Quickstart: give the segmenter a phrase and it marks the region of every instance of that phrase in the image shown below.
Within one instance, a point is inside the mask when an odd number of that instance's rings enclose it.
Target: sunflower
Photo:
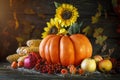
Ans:
[[[78,17],[79,17],[79,12],[78,14],[77,7],[76,9],[73,5],[67,4],[63,4],[56,9],[56,13],[55,17],[61,25],[62,27],[65,26],[65,27],[70,26],[74,23],[75,23]]]
[[[51,18],[50,22],[47,22],[47,27],[44,28],[44,32],[42,34],[42,38],[45,38],[47,35],[52,34],[57,34],[59,31],[60,27],[56,19]]]

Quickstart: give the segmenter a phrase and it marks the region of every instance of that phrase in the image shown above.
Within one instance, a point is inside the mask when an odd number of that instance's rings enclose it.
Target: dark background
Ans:
[[[116,58],[120,57],[120,44],[118,44],[118,41],[120,41],[120,37],[118,33],[116,31],[118,24],[120,24],[120,21],[118,17],[114,12],[111,0],[4,0],[0,0],[0,61],[5,61],[6,56],[16,53],[16,49],[20,46],[24,46],[27,40],[32,39],[40,39],[41,37],[41,33],[43,32],[43,28],[46,26],[46,22],[47,22],[52,18],[54,17],[55,11],[54,1],[61,3],[69,3],[77,7],[80,15],[79,21],[83,21],[85,23],[84,26],[90,24],[91,22],[91,16],[94,16],[97,10],[98,4],[99,3],[102,5],[105,10],[107,14],[107,18],[105,18],[105,14],[103,12],[99,22],[99,23],[93,26],[93,29],[97,27],[101,27],[104,28],[104,34],[109,37],[108,38],[106,42],[108,47],[107,47],[108,49],[115,48],[115,50],[111,56]],[[90,36],[89,36],[91,41],[93,45],[93,55],[96,54],[103,54],[99,52],[101,51],[102,46],[95,44],[95,39]],[[12,3],[10,2],[12,1]]]

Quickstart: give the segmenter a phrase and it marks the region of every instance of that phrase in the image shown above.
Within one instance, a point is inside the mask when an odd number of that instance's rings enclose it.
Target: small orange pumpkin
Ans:
[[[85,58],[91,57],[92,55],[92,46],[89,40],[85,35],[79,34],[74,34],[70,36],[66,35],[55,35],[51,34],[53,35],[49,35],[41,41],[39,48],[39,53],[42,58],[47,60],[50,63],[60,63],[65,66],[71,65],[71,64],[75,65],[79,65],[81,61]]]

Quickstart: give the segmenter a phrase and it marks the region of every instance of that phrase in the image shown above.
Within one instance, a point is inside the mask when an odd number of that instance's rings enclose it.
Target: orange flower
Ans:
[[[84,75],[84,70],[80,68],[78,69],[78,73],[82,75],[83,73]]]
[[[72,64],[69,68],[71,74],[75,74],[77,71],[76,67],[73,65]]]
[[[62,69],[61,72],[61,74],[67,74],[68,72],[68,70],[66,69]]]

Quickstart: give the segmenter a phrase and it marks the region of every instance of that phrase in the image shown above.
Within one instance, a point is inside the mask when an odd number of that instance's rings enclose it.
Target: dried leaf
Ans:
[[[26,8],[24,11],[25,14],[35,14],[34,10],[29,8]]]
[[[98,44],[102,46],[104,42],[107,38],[107,36],[102,35],[104,36],[99,35],[101,36],[96,37],[96,42],[95,40],[96,44]]]
[[[93,37],[95,38],[102,34],[104,30],[103,28],[97,28],[94,30]]]
[[[92,21],[91,23],[94,24],[98,22],[100,18],[102,9],[102,5],[100,4],[98,4],[98,10],[95,15],[96,16],[93,16],[91,17]]]
[[[90,26],[86,26],[82,31],[84,34],[85,32],[85,35],[91,34],[92,30]]]
[[[102,13],[98,12],[95,14],[96,15],[91,17],[92,21],[91,23],[94,24],[98,22],[99,20],[99,16],[100,18],[101,14]]]
[[[101,4],[99,2],[98,4],[98,12],[101,12],[103,8]]]

